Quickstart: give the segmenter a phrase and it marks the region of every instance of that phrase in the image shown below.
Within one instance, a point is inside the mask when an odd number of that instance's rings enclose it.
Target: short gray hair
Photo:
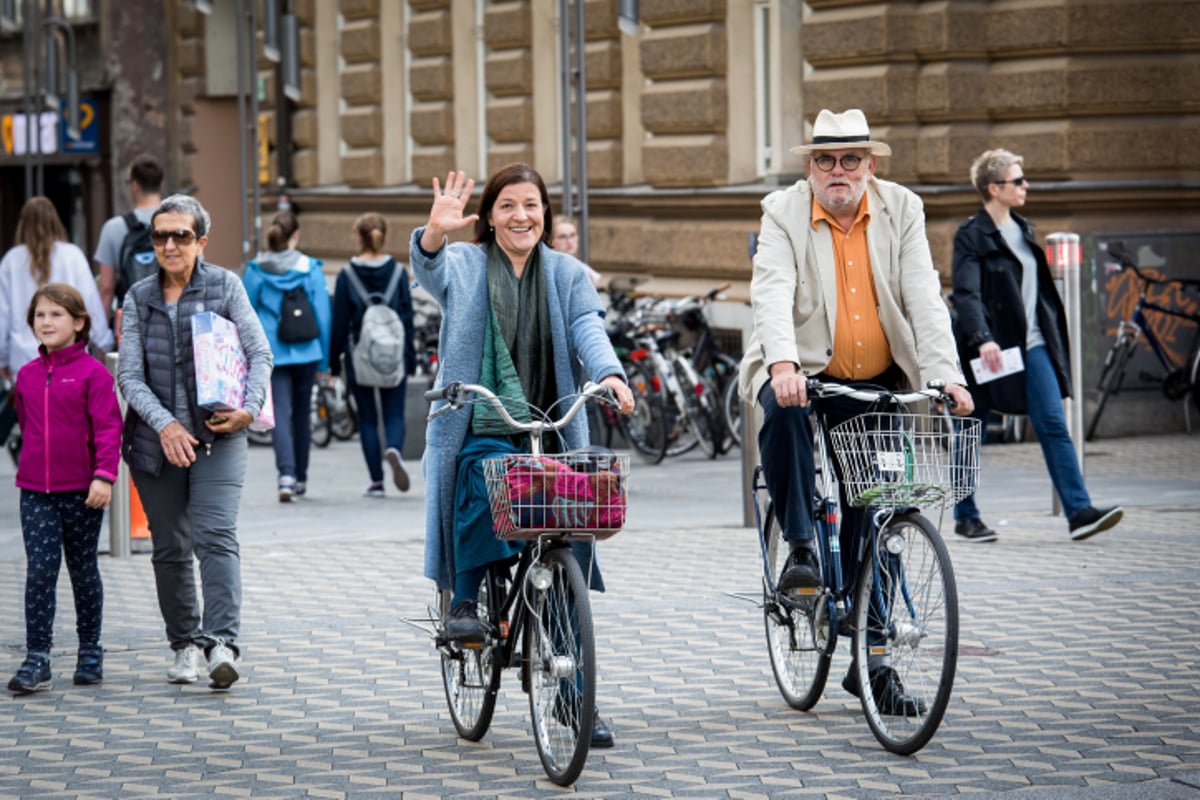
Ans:
[[[161,214],[172,213],[180,213],[190,215],[193,220],[192,230],[198,238],[208,235],[211,224],[211,218],[200,202],[190,195],[176,193],[163,199],[153,213],[151,223]]]

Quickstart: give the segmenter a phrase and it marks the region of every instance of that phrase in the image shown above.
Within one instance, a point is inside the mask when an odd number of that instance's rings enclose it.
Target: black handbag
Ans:
[[[298,343],[310,341],[317,338],[320,334],[313,307],[304,286],[297,286],[284,293],[280,309],[278,331],[279,341],[286,343]]]

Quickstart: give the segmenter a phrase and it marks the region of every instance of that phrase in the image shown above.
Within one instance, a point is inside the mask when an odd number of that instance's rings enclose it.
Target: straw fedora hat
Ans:
[[[835,113],[827,109],[822,109],[813,124],[812,143],[791,148],[792,153],[803,155],[822,150],[866,149],[874,156],[891,156],[891,148],[885,143],[871,140],[869,127],[864,113],[859,109],[850,109],[840,114]]]

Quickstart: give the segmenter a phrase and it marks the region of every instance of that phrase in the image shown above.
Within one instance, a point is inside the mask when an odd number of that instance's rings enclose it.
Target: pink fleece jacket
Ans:
[[[88,489],[94,477],[115,483],[119,463],[122,422],[113,379],[104,365],[87,352],[85,342],[78,342],[49,354],[39,346],[39,357],[25,365],[18,374],[14,390],[14,400],[22,435],[22,445],[16,477],[17,487],[47,493]]]

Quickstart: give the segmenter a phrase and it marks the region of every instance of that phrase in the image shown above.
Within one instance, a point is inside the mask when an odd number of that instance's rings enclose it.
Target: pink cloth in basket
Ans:
[[[541,529],[618,529],[624,525],[626,499],[619,474],[613,471],[579,472],[552,458],[529,456],[510,456],[506,476],[510,514],[495,514],[498,531],[508,532],[518,528]]]

